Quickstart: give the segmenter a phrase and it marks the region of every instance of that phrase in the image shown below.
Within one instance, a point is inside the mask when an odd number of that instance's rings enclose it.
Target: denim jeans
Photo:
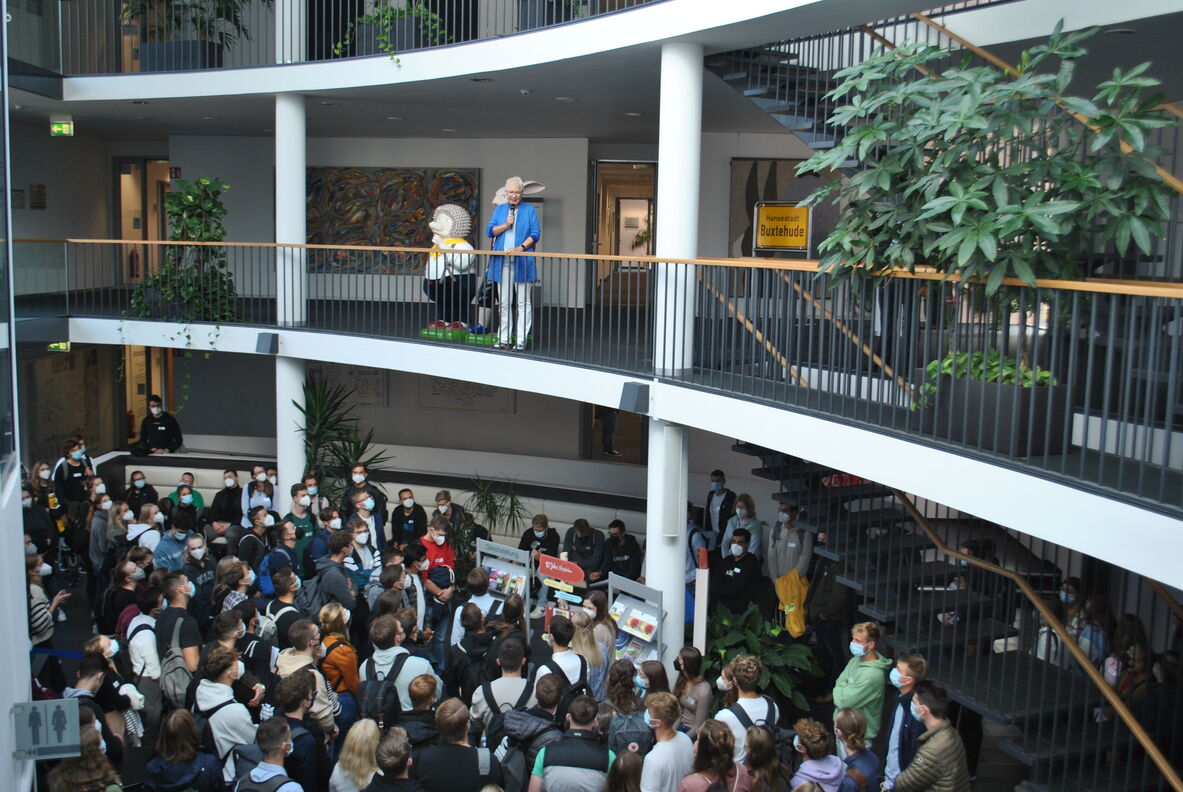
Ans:
[[[442,674],[445,668],[447,650],[449,646],[448,635],[451,619],[449,618],[450,610],[449,605],[436,602],[432,596],[428,595],[428,600],[425,611],[424,625],[432,629],[433,635],[429,648],[429,653],[435,664],[437,673]]]

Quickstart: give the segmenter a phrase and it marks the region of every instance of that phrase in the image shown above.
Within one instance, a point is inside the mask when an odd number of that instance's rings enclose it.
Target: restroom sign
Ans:
[[[812,208],[799,205],[795,202],[760,202],[755,205],[753,216],[754,230],[754,252],[801,252],[809,255],[811,240]]]

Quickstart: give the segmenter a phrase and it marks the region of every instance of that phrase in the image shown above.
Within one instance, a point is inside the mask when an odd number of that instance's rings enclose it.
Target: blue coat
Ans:
[[[517,283],[535,282],[539,281],[533,251],[540,240],[540,226],[536,210],[529,204],[522,202],[517,205],[515,225],[520,235],[523,228],[527,233],[516,238],[523,241],[527,236],[534,240],[534,244],[528,251],[511,257],[513,262],[513,281]],[[494,237],[493,228],[506,222],[509,212],[509,203],[496,206],[487,227],[487,235],[493,239],[492,250],[502,251],[506,249],[507,232]],[[504,256],[490,256],[487,279],[494,282],[500,282]]]

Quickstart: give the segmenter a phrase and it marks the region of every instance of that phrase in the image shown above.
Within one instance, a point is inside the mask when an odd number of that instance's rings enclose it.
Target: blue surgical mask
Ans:
[[[372,497],[368,497],[362,504],[365,510],[369,511],[373,510],[375,506],[375,502]]]
[[[712,491],[721,491],[723,488],[723,482],[716,481],[712,481],[710,487]]]
[[[800,741],[798,736],[794,734],[793,742],[794,748],[800,752],[801,746]]]
[[[256,581],[256,573],[253,569],[249,571],[248,579],[248,586],[253,585]]]
[[[643,691],[648,690],[648,684],[646,679],[639,674],[638,673],[635,677],[634,681],[637,688]]]
[[[193,501],[193,495],[191,494],[181,495],[180,499],[181,503],[185,505],[191,505]]]
[[[302,582],[301,580],[298,576],[295,580],[295,590],[298,591],[302,588]]]
[[[970,565],[968,560],[963,559],[959,559],[957,564],[961,567],[969,567]]]
[[[867,649],[866,645],[851,641],[849,645],[849,650],[854,657],[862,657],[866,655]]]
[[[533,532],[536,538],[542,539],[546,534],[546,530],[534,530]]]
[[[318,494],[318,486],[310,486],[307,490],[309,496],[314,496]]]
[[[146,485],[146,479],[140,479],[133,482],[134,487],[138,489],[143,489]]]
[[[1076,599],[1076,595],[1067,592],[1062,590],[1059,593],[1059,597],[1062,602],[1068,604],[1074,603]]]
[[[76,450],[78,451],[71,452],[70,456],[72,460],[77,461],[81,460],[85,452],[81,450]]]
[[[913,698],[909,705],[910,713],[917,721],[922,720],[920,713],[917,711],[916,702],[915,698]]]
[[[894,687],[901,688],[905,683],[902,682],[901,674],[898,669],[893,667],[889,674],[889,680]]]
[[[187,583],[188,596],[192,598],[196,595],[196,588],[194,583],[191,581]]]

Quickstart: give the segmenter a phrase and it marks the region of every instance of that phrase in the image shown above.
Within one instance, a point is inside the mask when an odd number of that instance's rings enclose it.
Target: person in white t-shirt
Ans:
[[[552,655],[551,659],[535,668],[533,681],[536,688],[538,680],[548,673],[561,671],[572,685],[577,683],[581,677],[586,679],[587,669],[587,661],[569,647],[574,635],[574,626],[566,616],[557,615],[551,619],[550,632]]]
[[[774,728],[779,718],[779,711],[772,699],[761,695],[758,690],[758,683],[761,673],[762,665],[758,658],[750,656],[742,656],[736,658],[731,665],[734,684],[738,692],[738,698],[735,704],[718,712],[714,717],[729,726],[735,737],[735,762],[743,762],[746,758],[746,731],[753,725],[764,724]]]
[[[503,713],[516,707],[521,700],[523,709],[534,706],[536,701],[533,691],[533,687],[523,674],[524,650],[523,643],[515,638],[509,638],[499,643],[496,661],[502,675],[488,683],[490,693],[496,708],[492,708],[486,698],[483,687],[474,692],[470,713],[472,724],[483,733],[487,731],[496,710]]]
[[[693,768],[693,743],[687,735],[678,731],[676,727],[681,718],[681,708],[677,700],[671,693],[657,692],[647,696],[644,703],[649,716],[650,725],[654,730],[655,742],[653,747],[645,757],[641,780],[641,792],[675,792],[683,778],[691,773]]]
[[[476,567],[467,574],[466,583],[471,595],[469,602],[478,606],[487,622],[500,609],[501,603],[499,599],[488,593],[490,583],[488,570],[483,567]],[[452,627],[450,635],[450,645],[456,645],[464,638],[465,631],[460,622],[462,607],[457,607],[454,614]]]

